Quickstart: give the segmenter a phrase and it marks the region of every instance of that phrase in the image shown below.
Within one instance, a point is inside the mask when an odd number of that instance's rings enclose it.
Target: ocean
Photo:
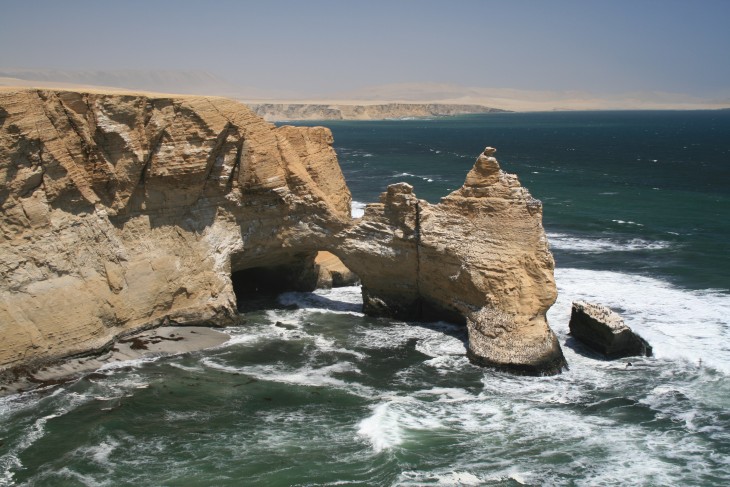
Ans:
[[[59,486],[263,486],[376,485],[601,486],[730,485],[730,111],[593,112],[503,113],[420,120],[306,122],[298,125],[326,125],[332,129],[342,169],[353,195],[355,215],[390,184],[406,180],[420,197],[434,203],[459,186],[484,146],[494,146],[503,170],[514,173],[544,205],[544,223],[555,259],[559,298],[547,316],[559,338],[570,368],[559,376],[519,377],[471,365],[465,357],[465,330],[447,323],[407,323],[362,315],[359,287],[282,294],[271,308],[247,314],[247,324],[227,329],[232,339],[221,347],[179,356],[138,360],[107,367],[93,375],[62,386],[0,398],[0,485]],[[605,361],[581,347],[567,334],[571,302],[580,299],[608,305],[654,346],[654,357]]]

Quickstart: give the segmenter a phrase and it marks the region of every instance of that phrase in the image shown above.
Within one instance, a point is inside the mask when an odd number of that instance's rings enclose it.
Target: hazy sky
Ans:
[[[436,1],[353,1],[286,0],[266,1],[73,1],[0,0],[0,68],[204,70],[238,84],[281,90],[294,90],[307,95],[344,91],[385,83],[418,82],[452,83],[467,86],[545,90],[576,90],[606,93],[652,90],[707,96],[730,95],[730,0],[674,0]]]

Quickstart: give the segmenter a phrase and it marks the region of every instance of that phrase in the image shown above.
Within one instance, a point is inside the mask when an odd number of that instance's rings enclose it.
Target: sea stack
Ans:
[[[350,219],[350,195],[333,149],[332,133],[324,127],[276,127],[262,120],[243,104],[224,98],[25,89],[0,92],[0,371],[33,368],[69,357],[108,349],[115,340],[137,331],[167,324],[229,325],[238,322],[237,303],[259,281],[290,289],[314,289],[321,280],[317,254],[326,250],[341,260],[362,282],[364,309],[369,314],[420,320],[444,319],[469,325],[469,356],[475,363],[531,374],[557,373],[565,362],[558,343],[544,316],[556,297],[552,259],[542,225],[542,207],[513,176],[501,171],[490,147],[479,156],[463,187],[433,205],[417,198],[409,184],[388,186],[379,203],[369,204],[362,219]]]
[[[468,324],[469,337],[468,355],[472,362],[517,373],[534,375],[558,373],[566,364],[558,340],[547,324],[546,313],[557,297],[554,275],[554,264],[542,223],[542,203],[531,196],[514,175],[502,171],[495,156],[496,149],[488,146],[478,157],[463,186],[433,205],[416,197],[410,184],[401,183],[389,186],[378,203],[367,205],[364,217],[343,233],[344,239],[340,245],[343,261],[361,277],[365,310],[371,314],[426,321],[443,320]]]
[[[605,306],[578,301],[573,303],[569,325],[571,335],[578,340],[607,358],[612,359],[633,356],[652,356],[652,348],[647,341],[631,330],[619,315]]]

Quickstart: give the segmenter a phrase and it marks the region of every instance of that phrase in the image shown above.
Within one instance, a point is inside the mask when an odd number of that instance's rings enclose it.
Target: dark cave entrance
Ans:
[[[245,263],[233,256],[231,260],[231,281],[236,298],[238,311],[242,312],[266,309],[273,309],[285,307],[277,302],[277,295],[287,291],[311,292],[319,288],[327,288],[353,285],[359,283],[359,278],[353,273],[333,254],[324,251],[292,255],[258,262],[253,265]]]
[[[274,266],[272,267],[255,267],[233,272],[231,277],[234,289],[237,299],[246,298],[246,296],[255,294],[264,295],[274,295],[288,291],[309,291],[315,288],[302,282],[294,276],[291,268],[284,266]]]
[[[232,272],[231,279],[237,302],[238,311],[250,311],[258,309],[268,309],[277,307],[276,297],[281,293],[289,291],[312,291],[316,289],[317,277],[314,271],[314,256],[306,255],[284,264],[266,265],[260,265],[246,268]]]

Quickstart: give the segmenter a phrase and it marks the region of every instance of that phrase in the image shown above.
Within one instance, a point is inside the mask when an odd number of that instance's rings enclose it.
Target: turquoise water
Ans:
[[[617,112],[593,113],[494,114],[447,119],[370,122],[328,122],[357,210],[391,183],[407,180],[419,196],[433,202],[461,185],[477,154],[487,145],[496,146],[503,169],[516,174],[545,207],[545,224],[557,263],[556,275],[560,296],[548,317],[562,344],[571,369],[558,377],[519,377],[471,366],[464,356],[464,331],[449,324],[405,323],[362,316],[359,287],[280,295],[277,308],[247,314],[247,325],[228,329],[233,339],[223,347],[187,355],[126,363],[62,387],[0,398],[0,485],[172,485],[176,486],[239,485],[727,485],[730,481],[730,318],[729,248],[730,112]],[[605,362],[582,349],[566,335],[571,300],[587,299],[612,306],[654,346],[656,357]]]

